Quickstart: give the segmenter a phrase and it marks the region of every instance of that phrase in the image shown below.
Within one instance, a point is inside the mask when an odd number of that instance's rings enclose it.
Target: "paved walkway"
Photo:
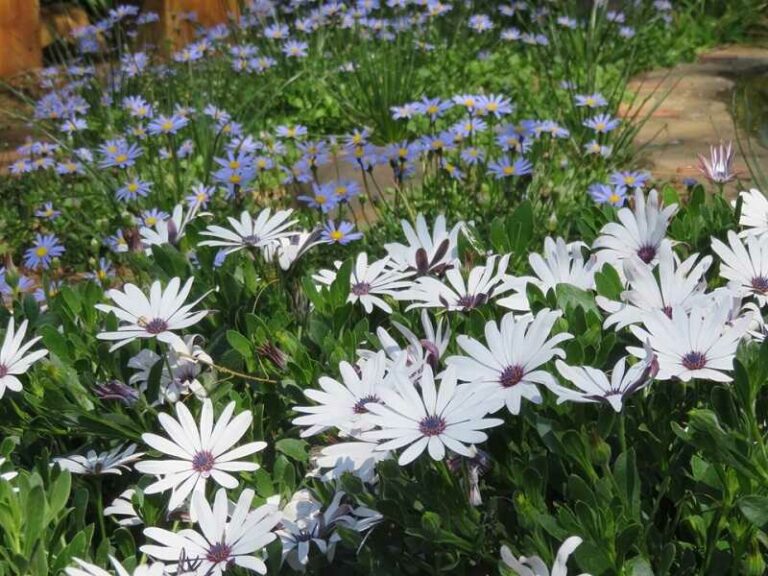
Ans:
[[[740,77],[768,71],[768,49],[748,46],[721,47],[702,54],[695,63],[682,64],[670,69],[653,70],[637,77],[630,84],[630,90],[637,94],[637,105],[650,96],[645,106],[648,111],[659,104],[637,136],[636,143],[644,147],[642,160],[657,178],[679,183],[686,177],[702,177],[697,169],[697,153],[707,154],[710,144],[733,141],[736,149],[737,134],[731,111],[732,91]],[[768,149],[753,141],[753,150],[757,152],[757,161],[768,170]],[[749,174],[743,157],[737,152],[736,168],[743,176],[743,184],[749,184]]]

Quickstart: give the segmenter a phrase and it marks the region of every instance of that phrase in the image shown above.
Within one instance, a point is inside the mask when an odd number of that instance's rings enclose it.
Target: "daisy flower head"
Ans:
[[[127,489],[121,493],[118,497],[114,499],[110,505],[104,508],[104,516],[113,516],[118,525],[128,527],[141,525],[143,521],[134,508],[132,500],[135,493],[135,489]]]
[[[732,147],[732,142],[725,145],[721,142],[718,146],[711,146],[709,159],[701,153],[699,156],[699,171],[710,181],[717,184],[724,184],[736,178],[736,173],[734,169],[735,152]]]
[[[265,261],[277,263],[282,270],[289,270],[293,264],[297,261],[312,248],[322,243],[321,231],[316,229],[312,231],[304,231],[294,232],[290,235],[281,237],[274,242],[265,244],[262,250],[262,255]]]
[[[390,268],[391,262],[389,256],[369,264],[367,253],[361,252],[357,257],[350,276],[350,290],[347,302],[354,303],[360,302],[366,313],[371,314],[374,306],[379,308],[388,314],[392,314],[392,308],[381,296],[390,296],[396,299],[401,299],[403,289],[407,288],[411,283],[407,280],[410,274]],[[336,280],[337,272],[325,269],[312,276],[320,285],[330,285]],[[341,267],[341,262],[335,262],[337,269]]]
[[[106,313],[114,313],[124,324],[116,331],[98,333],[97,338],[101,340],[114,341],[110,351],[120,348],[138,338],[143,339],[155,338],[176,348],[184,348],[184,340],[174,332],[196,324],[207,314],[207,310],[191,311],[206,295],[189,304],[185,302],[191,290],[193,277],[180,287],[180,278],[173,278],[163,290],[159,281],[152,283],[148,297],[134,284],[126,284],[122,290],[113,289],[106,292],[115,305],[96,304],[96,309]]]
[[[355,240],[358,240],[364,236],[361,232],[354,232],[355,227],[352,223],[345,221],[341,221],[337,226],[333,220],[329,220],[325,225],[321,236],[324,241],[329,244],[337,244],[346,245]]]
[[[506,273],[510,256],[506,255],[496,260],[497,256],[490,256],[483,266],[476,266],[470,271],[466,281],[460,269],[454,267],[446,271],[444,281],[430,276],[421,276],[414,281],[409,289],[402,294],[401,299],[413,302],[407,309],[422,308],[443,308],[453,311],[468,311],[488,303],[492,298],[501,294],[508,289],[505,285]]]
[[[129,469],[129,465],[140,458],[144,454],[135,452],[137,447],[134,443],[125,448],[119,446],[110,451],[99,453],[91,449],[84,455],[76,454],[71,456],[54,458],[53,460],[63,470],[69,470],[72,474],[91,475],[97,475],[106,474],[121,475],[123,470]]]
[[[586,95],[574,95],[575,103],[577,107],[599,108],[607,105],[608,103],[604,96],[598,93]]]
[[[533,282],[545,293],[560,284],[568,284],[584,290],[594,290],[594,275],[597,269],[596,260],[592,258],[585,260],[582,250],[586,247],[584,243],[578,242],[566,243],[561,237],[554,240],[550,237],[545,238],[543,254],[533,253],[529,255],[529,263],[536,276]]]
[[[621,122],[619,119],[615,118],[608,114],[600,114],[589,119],[585,120],[583,124],[584,126],[593,130],[599,134],[607,133],[617,128]]]
[[[336,544],[342,539],[335,531],[337,525],[341,524],[352,528],[355,520],[348,514],[352,511],[349,505],[341,503],[345,495],[343,491],[337,491],[325,511],[309,490],[304,489],[295,493],[281,512],[281,526],[276,532],[282,542],[282,560],[288,563],[294,570],[304,572],[309,559],[310,548],[313,543],[329,560],[333,560]]]
[[[59,257],[65,252],[65,248],[54,234],[42,234],[37,233],[34,245],[25,251],[24,260],[24,265],[29,268],[38,269],[48,269],[53,259]]]
[[[172,135],[176,134],[188,124],[189,120],[186,116],[179,114],[174,114],[170,116],[159,115],[154,119],[149,122],[147,128],[150,135]]]
[[[492,320],[485,325],[485,345],[473,338],[462,334],[457,339],[458,346],[468,355],[447,357],[446,363],[454,368],[459,379],[483,390],[485,395],[491,395],[491,411],[496,412],[505,405],[513,415],[519,414],[523,397],[537,404],[543,401],[537,384],[548,386],[555,384],[554,376],[540,368],[555,357],[564,358],[566,353],[557,345],[572,338],[572,334],[560,333],[550,337],[550,333],[561,312],[545,309],[535,315],[527,315],[517,318],[511,313],[506,314],[498,325]]]
[[[528,175],[533,172],[533,166],[530,161],[522,157],[519,157],[513,160],[507,156],[500,159],[501,160],[489,162],[488,167],[488,172],[498,180],[511,177],[516,177]]]
[[[125,202],[147,196],[151,189],[151,182],[143,181],[138,178],[133,178],[116,191],[115,195],[118,200]]]
[[[622,410],[624,400],[629,396],[641,390],[649,385],[658,371],[658,361],[652,350],[647,349],[645,358],[627,368],[628,357],[624,357],[617,361],[613,368],[610,378],[601,370],[587,366],[570,366],[561,360],[556,361],[557,369],[562,377],[574,385],[576,389],[554,384],[549,385],[549,389],[558,396],[557,403],[561,404],[565,402],[594,403],[608,403],[617,413]]]
[[[296,234],[290,228],[297,220],[290,220],[293,210],[278,211],[273,215],[269,207],[260,212],[255,221],[246,210],[242,213],[239,221],[232,217],[227,217],[232,229],[228,229],[217,225],[208,226],[206,230],[201,232],[201,235],[213,238],[212,240],[204,240],[197,245],[201,246],[225,247],[227,255],[246,248],[262,249],[268,245],[274,244],[282,238]]]
[[[759,306],[764,307],[768,301],[768,236],[749,236],[741,240],[735,232],[731,230],[728,234],[728,245],[716,238],[712,238],[711,243],[712,249],[721,260],[720,269],[720,276],[729,281],[729,287],[743,297],[754,296],[757,300]]]
[[[746,229],[741,231],[739,236],[762,236],[768,233],[768,200],[762,192],[754,188],[748,191],[742,191],[739,195],[742,201],[741,214],[740,213],[739,225]]]
[[[198,518],[198,530],[184,529],[177,533],[155,527],[144,528],[144,536],[157,543],[142,546],[141,551],[151,557],[168,563],[171,572],[181,574],[193,574],[197,576],[220,576],[235,566],[261,574],[267,574],[267,567],[264,562],[262,550],[277,537],[273,530],[281,520],[281,514],[274,505],[267,504],[255,509],[250,509],[255,493],[250,489],[243,490],[234,506],[230,504],[225,489],[219,489],[215,494],[213,506],[209,504],[203,492],[195,492],[192,497],[191,511],[193,517]]]
[[[503,424],[503,419],[486,418],[488,403],[486,394],[477,394],[479,388],[468,385],[458,385],[455,369],[450,366],[443,372],[438,390],[431,367],[426,365],[417,385],[408,378],[399,376],[394,379],[394,389],[382,391],[382,402],[366,405],[370,413],[368,420],[376,429],[361,434],[362,440],[379,442],[378,450],[395,450],[408,446],[399,456],[398,463],[402,466],[409,464],[427,450],[433,460],[444,460],[447,449],[462,456],[471,456],[470,445],[486,441],[487,435],[483,430]]]
[[[642,188],[647,184],[651,177],[650,173],[643,171],[618,171],[611,174],[609,178],[610,183],[617,187],[634,188]]]
[[[62,215],[60,211],[54,209],[52,202],[46,202],[41,209],[35,210],[35,216],[51,221],[55,220],[58,216]]]
[[[501,551],[502,562],[514,572],[518,576],[567,576],[567,562],[569,557],[583,541],[579,536],[572,536],[564,541],[558,550],[551,572],[540,557],[536,556],[529,557],[521,556],[517,559],[507,546],[502,546]],[[579,576],[591,576],[588,574],[584,573]]]
[[[244,411],[232,419],[235,408],[235,402],[228,403],[214,425],[213,403],[209,400],[203,400],[199,426],[183,402],[176,403],[176,419],[165,413],[158,414],[159,422],[171,439],[151,433],[142,434],[142,440],[152,448],[171,457],[170,459],[138,462],[134,467],[140,472],[160,477],[145,489],[145,493],[154,494],[172,490],[168,506],[169,510],[177,509],[193,491],[204,496],[207,479],[211,479],[217,484],[227,489],[235,489],[239,482],[229,472],[256,471],[260,465],[242,459],[264,449],[266,442],[252,442],[233,448],[250,428],[253,418],[251,411]]]
[[[448,232],[445,216],[440,214],[435,220],[431,233],[424,216],[421,212],[417,217],[415,227],[405,220],[400,221],[408,244],[396,243],[385,244],[385,248],[393,262],[399,269],[415,271],[419,275],[439,275],[455,265],[458,260],[458,236],[465,226],[463,222],[456,223]]]
[[[626,197],[627,189],[622,186],[612,186],[607,184],[595,183],[590,186],[588,190],[589,195],[599,204],[609,204],[616,207],[621,207],[626,203],[627,195]]]
[[[669,222],[677,209],[676,203],[666,207],[659,202],[658,193],[655,189],[650,191],[647,196],[639,189],[634,190],[634,209],[626,207],[619,210],[617,214],[619,221],[606,224],[601,230],[601,234],[594,242],[592,248],[596,250],[599,262],[608,262],[617,266],[621,271],[621,264],[625,259],[636,257],[646,264],[651,265],[656,263],[659,250],[664,241]]]
[[[312,208],[318,208],[324,213],[331,211],[336,205],[338,201],[338,198],[331,187],[326,184],[319,186],[317,184],[313,184],[313,192],[312,196],[304,195],[297,196],[297,200],[305,203]]]
[[[330,428],[337,428],[347,435],[358,436],[360,432],[370,428],[364,417],[368,412],[367,405],[374,402],[381,402],[380,389],[392,387],[392,370],[387,370],[386,354],[382,350],[373,357],[359,360],[356,367],[346,362],[340,362],[339,367],[342,382],[323,375],[319,380],[321,390],[305,389],[305,396],[317,404],[310,406],[295,406],[294,410],[306,415],[294,418],[293,425],[307,427],[300,435],[306,437],[320,433]]]
[[[629,325],[640,323],[648,312],[658,309],[671,318],[677,311],[686,312],[697,306],[705,305],[711,299],[711,295],[705,293],[707,285],[705,275],[712,262],[712,256],[706,256],[700,259],[697,253],[682,261],[677,257],[669,244],[665,242],[659,252],[657,272],[635,258],[624,260],[624,274],[630,287],[621,294],[621,302],[612,301],[600,295],[596,297],[597,305],[610,314],[603,324],[606,329],[612,327],[617,331]]]
[[[130,144],[123,138],[114,140],[110,140],[99,146],[99,150],[103,156],[98,165],[102,168],[108,168],[112,167],[121,168],[126,168],[134,165],[137,158],[142,155],[142,149],[136,144]]]
[[[18,376],[27,372],[31,365],[43,357],[49,352],[45,349],[40,349],[27,353],[42,337],[34,337],[22,345],[29,321],[24,320],[16,331],[13,316],[9,320],[0,353],[0,399],[4,394],[6,389],[16,392],[22,391],[22,386]]]
[[[650,311],[644,316],[642,326],[630,326],[633,335],[642,342],[647,342],[658,358],[659,369],[657,379],[662,380],[678,379],[687,382],[694,378],[719,382],[732,382],[730,374],[738,345],[749,329],[752,318],[750,313],[734,319],[731,314],[731,308],[724,302],[727,297],[716,300],[706,307],[696,307],[687,312],[680,311],[670,318],[662,311]],[[629,352],[640,359],[646,356],[645,350],[638,347],[627,347]]]

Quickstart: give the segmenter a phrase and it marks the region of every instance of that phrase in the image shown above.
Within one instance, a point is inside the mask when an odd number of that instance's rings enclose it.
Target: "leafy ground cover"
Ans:
[[[392,2],[251,2],[231,24],[200,30],[195,42],[176,51],[145,46],[140,31],[156,17],[124,5],[74,35],[71,58],[40,72],[40,97],[30,103],[37,139],[23,146],[0,184],[2,326],[6,326],[0,360],[0,575],[199,574],[505,574],[563,576],[569,569],[591,574],[763,574],[768,510],[765,385],[768,363],[762,310],[768,289],[768,201],[759,190],[744,191],[734,203],[723,196],[723,184],[734,179],[732,149],[722,144],[700,161],[702,176],[681,193],[637,169],[633,138],[644,118],[618,111],[637,109],[626,83],[637,70],[686,58],[705,44],[740,37],[761,13],[758,2],[701,3],[631,2],[621,12],[605,4]]]

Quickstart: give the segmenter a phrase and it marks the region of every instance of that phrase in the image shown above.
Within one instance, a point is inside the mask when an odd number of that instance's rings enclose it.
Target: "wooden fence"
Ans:
[[[43,61],[43,46],[50,42],[55,32],[49,30],[52,24],[61,24],[66,32],[68,27],[74,27],[73,22],[81,25],[84,15],[82,10],[63,2],[55,7],[42,9],[48,11],[41,16],[41,8],[38,0],[0,0],[0,73],[0,77],[9,77],[41,66]],[[161,40],[169,39],[176,48],[193,39],[194,28],[191,24],[177,21],[175,14],[193,11],[197,14],[199,25],[208,26],[227,21],[228,15],[236,13],[237,0],[143,0],[143,10],[157,12],[160,16],[160,22],[154,25],[153,36]],[[53,16],[58,17],[65,15],[64,20],[55,21]]]

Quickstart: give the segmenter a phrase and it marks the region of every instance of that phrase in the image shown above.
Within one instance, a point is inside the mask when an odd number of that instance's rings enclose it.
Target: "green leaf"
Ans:
[[[348,298],[350,287],[350,280],[353,264],[352,260],[346,260],[337,273],[337,274],[335,279],[330,288],[330,299],[334,309],[344,306]]]
[[[53,520],[64,507],[69,497],[71,482],[71,473],[67,470],[63,470],[53,484],[49,492],[49,520]]]
[[[70,348],[65,337],[52,325],[44,325],[38,329],[38,334],[42,336],[43,343],[47,349],[64,361],[71,362]]]
[[[307,462],[309,458],[308,451],[307,452],[308,443],[303,440],[291,438],[285,438],[276,442],[275,449],[294,460],[301,462]]]
[[[557,297],[557,304],[559,308],[567,311],[577,308],[581,308],[585,313],[592,312],[600,317],[600,312],[595,302],[594,296],[590,293],[575,286],[568,284],[559,284],[555,289]]]
[[[226,338],[231,347],[239,353],[243,358],[249,360],[254,356],[252,344],[245,336],[234,330],[228,330],[226,334]]]
[[[598,294],[611,300],[619,300],[621,294],[623,290],[623,285],[620,276],[614,267],[606,263],[600,271],[595,274],[595,281]]]
[[[749,495],[741,498],[737,503],[739,509],[749,521],[757,527],[761,528],[768,524],[768,497],[759,495]]]

